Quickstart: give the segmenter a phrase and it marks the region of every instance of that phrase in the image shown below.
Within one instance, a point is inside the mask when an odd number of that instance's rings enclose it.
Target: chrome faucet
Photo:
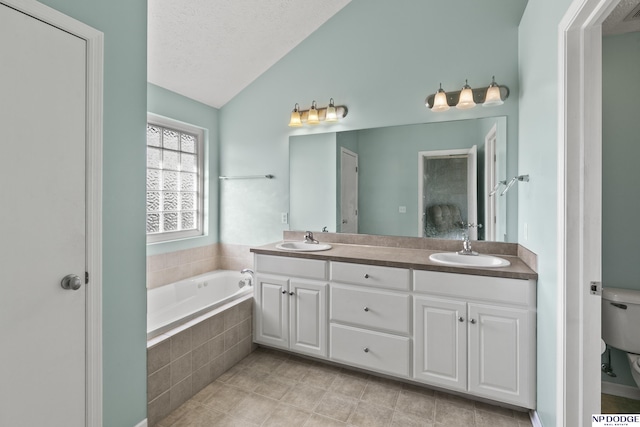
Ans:
[[[242,287],[248,284],[249,286],[253,286],[253,282],[255,275],[254,271],[252,269],[247,268],[243,269],[242,269],[240,273],[243,274],[248,274],[251,276],[247,279],[243,279],[239,281],[239,286]]]
[[[463,232],[463,250],[456,252],[460,255],[466,255],[477,256],[478,252],[473,251],[471,248],[471,243],[469,235],[469,227],[475,227],[480,228],[483,226],[480,224],[475,224],[462,222]]]
[[[318,240],[314,239],[313,233],[310,231],[306,231],[304,237],[304,241],[305,243],[309,243],[318,244],[319,242]]]

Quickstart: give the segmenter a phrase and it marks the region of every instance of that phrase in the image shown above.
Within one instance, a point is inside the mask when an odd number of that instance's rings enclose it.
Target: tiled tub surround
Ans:
[[[216,244],[150,256],[147,257],[147,288],[151,289],[179,281],[191,277],[215,270],[240,270],[244,268],[251,268],[253,260],[249,246],[218,243]]]
[[[148,420],[149,426],[153,426],[170,413],[248,355],[254,347],[252,340],[252,315],[253,297],[249,295],[227,306],[206,314],[176,329],[152,339],[147,344],[147,370]]]

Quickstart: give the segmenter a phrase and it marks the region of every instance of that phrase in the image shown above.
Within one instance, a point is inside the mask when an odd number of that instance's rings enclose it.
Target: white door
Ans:
[[[525,310],[468,303],[469,367],[469,391],[475,394],[526,407],[531,407],[529,392],[529,381],[536,381],[528,375],[526,360],[533,351],[529,346],[530,338],[528,334],[531,329],[529,322],[529,312]]]
[[[321,356],[327,355],[327,291],[328,284],[296,279],[291,279],[289,291],[290,313],[290,348],[304,353]]]
[[[4,5],[0,5],[0,141],[2,164],[0,168],[0,261],[1,268],[0,333],[2,344],[0,370],[0,426],[53,426],[68,427],[85,425],[85,296],[84,276],[86,268],[85,209],[85,167],[86,41]],[[60,280],[68,274],[78,275],[82,287],[76,290],[64,290]]]
[[[341,148],[341,199],[340,203],[341,215],[341,221],[340,232],[347,233],[358,233],[358,155],[344,148]]]
[[[415,335],[414,358],[414,379],[431,384],[440,385],[453,389],[467,390],[467,345],[466,302],[428,297],[414,297],[414,329]]]
[[[288,348],[289,322],[289,308],[288,281],[286,278],[258,275],[256,282],[256,322],[255,341],[283,348]]]
[[[498,180],[496,164],[497,160],[496,147],[496,133],[497,127],[495,124],[485,138],[485,157],[484,161],[485,173],[485,184],[484,188],[485,198],[485,218],[484,220],[485,240],[490,241],[496,241],[497,211],[497,200],[500,194],[497,190]],[[494,193],[494,188],[496,189]]]
[[[477,146],[473,145],[469,150],[467,160],[467,192],[468,214],[468,223],[473,224],[469,228],[469,238],[476,241],[478,237],[477,204]]]

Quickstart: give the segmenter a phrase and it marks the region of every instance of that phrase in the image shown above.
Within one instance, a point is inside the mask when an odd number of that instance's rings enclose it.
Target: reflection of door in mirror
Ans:
[[[498,188],[498,183],[506,179],[506,149],[504,141],[498,137],[499,131],[496,123],[488,132],[485,137],[484,180],[485,180],[484,190],[484,220],[486,223],[484,228],[485,236],[485,240],[507,242],[506,215],[506,197],[501,197],[501,191],[493,191]]]
[[[341,217],[340,231],[344,233],[358,233],[358,218],[357,214],[358,204],[358,154],[341,147],[340,179],[341,193],[340,209]]]
[[[496,241],[497,211],[497,200],[496,193],[491,195],[498,182],[496,162],[497,162],[496,146],[497,138],[497,126],[494,125],[485,138],[485,185],[484,194],[488,196],[485,201],[485,240]]]
[[[470,223],[476,225],[469,228],[469,238],[476,240],[477,236],[477,146],[473,145],[470,149],[425,151],[419,153],[419,184],[419,236],[424,237],[454,239],[462,239],[464,230],[463,223]]]

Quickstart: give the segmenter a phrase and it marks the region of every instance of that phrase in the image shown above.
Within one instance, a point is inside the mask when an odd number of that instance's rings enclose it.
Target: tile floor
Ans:
[[[157,424],[161,427],[212,426],[263,426],[304,427],[361,426],[371,427],[382,426],[406,427],[417,426],[438,427],[449,426],[472,427],[531,427],[528,414],[465,399],[460,397],[313,361],[268,349],[259,348],[252,353]]]
[[[623,397],[605,394],[601,394],[601,412],[604,414],[621,414],[640,413],[640,401]]]

